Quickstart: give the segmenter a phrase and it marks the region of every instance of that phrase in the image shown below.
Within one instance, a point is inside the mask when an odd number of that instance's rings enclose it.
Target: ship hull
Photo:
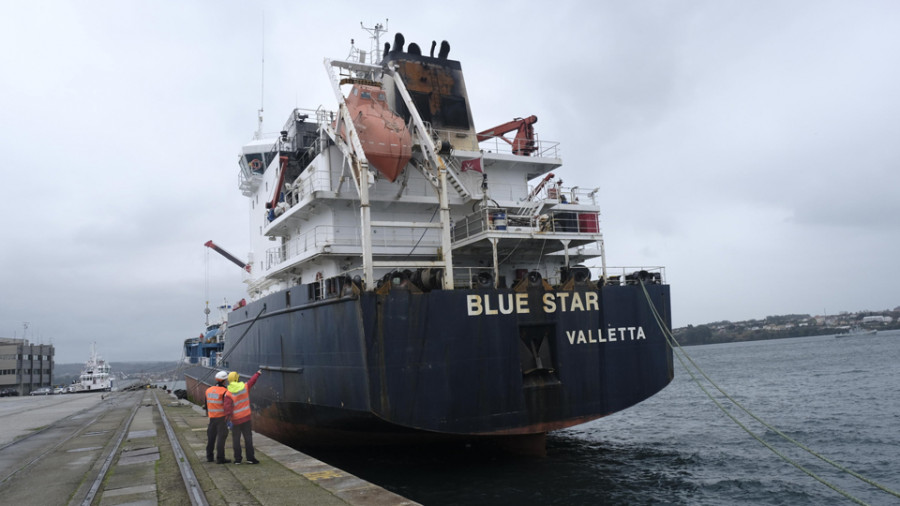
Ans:
[[[71,391],[73,393],[83,393],[104,392],[108,392],[112,390],[112,386],[107,386],[105,387],[87,388],[87,387],[80,389]]]
[[[291,445],[371,444],[436,439],[542,436],[547,432],[581,424],[633,406],[664,388],[673,378],[672,353],[640,285],[606,286],[599,288],[584,286],[567,291],[532,289],[436,290],[425,293],[396,288],[387,293],[349,293],[331,300],[310,300],[314,290],[301,286],[260,299],[230,314],[224,356],[227,369],[246,375],[263,370],[251,394],[255,430]],[[189,398],[202,404],[203,391],[212,381],[215,369],[196,365],[185,370]],[[663,323],[670,327],[669,286],[652,283],[645,288]]]

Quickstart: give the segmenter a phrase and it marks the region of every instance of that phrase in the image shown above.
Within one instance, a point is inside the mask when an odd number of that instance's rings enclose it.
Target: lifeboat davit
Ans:
[[[346,103],[366,157],[369,163],[393,183],[411,158],[411,135],[402,118],[393,112],[388,105],[384,91],[378,85],[358,84],[353,85]]]

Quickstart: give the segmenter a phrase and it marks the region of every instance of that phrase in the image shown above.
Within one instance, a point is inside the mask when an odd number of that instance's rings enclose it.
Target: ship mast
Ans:
[[[387,24],[389,20],[386,17],[384,26],[380,23],[376,23],[374,27],[365,27],[362,22],[360,22],[361,28],[371,34],[372,44],[373,44],[370,48],[371,57],[370,62],[376,64],[380,62],[382,58],[382,48],[380,40],[380,35],[388,30]]]

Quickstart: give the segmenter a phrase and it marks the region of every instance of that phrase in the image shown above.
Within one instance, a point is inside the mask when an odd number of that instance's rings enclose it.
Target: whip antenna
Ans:
[[[262,135],[263,115],[264,110],[263,106],[264,98],[264,66],[265,62],[264,58],[265,46],[265,27],[264,14],[263,12],[262,27],[262,32],[261,36],[262,40],[261,59],[261,83],[260,106],[258,110],[258,128],[254,138],[260,139]]]

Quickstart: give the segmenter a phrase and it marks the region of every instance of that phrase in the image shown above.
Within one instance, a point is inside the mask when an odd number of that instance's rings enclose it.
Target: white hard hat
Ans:
[[[228,375],[229,374],[225,371],[220,371],[215,375],[215,379],[218,381],[223,381],[227,379]]]

